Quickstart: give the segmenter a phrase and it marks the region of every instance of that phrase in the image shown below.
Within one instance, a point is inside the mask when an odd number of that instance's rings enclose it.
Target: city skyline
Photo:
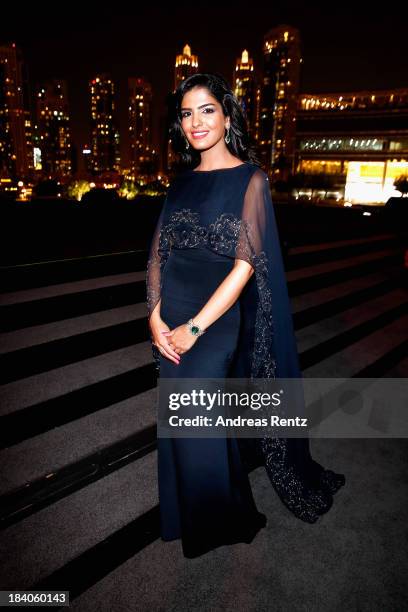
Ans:
[[[142,6],[136,10],[113,14],[105,9],[90,6],[72,11],[53,26],[51,11],[37,12],[22,22],[14,19],[11,11],[2,28],[2,42],[14,42],[21,47],[28,67],[28,76],[32,90],[45,79],[67,79],[69,104],[71,111],[73,143],[79,149],[89,142],[90,126],[87,82],[99,72],[109,72],[117,85],[120,122],[126,125],[127,95],[127,78],[141,76],[152,83],[153,140],[160,145],[160,121],[165,113],[165,95],[172,89],[175,56],[187,42],[199,57],[199,72],[221,72],[231,84],[236,57],[246,48],[254,59],[255,69],[258,73],[262,65],[262,39],[268,29],[284,22],[300,28],[303,62],[300,89],[306,92],[339,91],[401,87],[406,85],[404,69],[403,38],[397,34],[404,25],[394,16],[387,14],[364,15],[346,4],[330,10],[324,7],[306,7],[304,3],[292,3],[290,8],[283,9],[278,2],[269,7],[251,3],[251,14],[246,3],[236,2],[228,7],[199,9],[194,5],[182,2],[175,8],[163,7],[152,10]],[[209,27],[211,27],[211,45],[205,42]],[[126,139],[122,139],[121,150],[127,150]]]

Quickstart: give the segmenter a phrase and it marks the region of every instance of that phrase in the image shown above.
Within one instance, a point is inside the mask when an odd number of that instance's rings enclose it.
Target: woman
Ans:
[[[172,182],[152,240],[147,269],[147,301],[153,353],[161,378],[289,378],[301,376],[278,235],[267,176],[257,163],[239,103],[225,80],[218,74],[195,74],[181,83],[170,101],[170,133],[173,150],[180,155],[183,169]],[[250,440],[230,438],[195,439],[158,437],[158,475],[162,540],[181,539],[185,557],[195,557],[221,544],[251,541],[266,521],[265,516],[257,511],[247,475],[248,466],[264,465],[276,491],[285,505],[300,519],[313,522],[332,506],[332,496],[344,482],[343,476],[324,469],[311,458],[307,439],[276,439],[268,437]]]

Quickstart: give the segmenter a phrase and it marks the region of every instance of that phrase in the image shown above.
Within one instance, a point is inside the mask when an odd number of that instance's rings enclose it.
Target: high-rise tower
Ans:
[[[119,141],[119,134],[115,120],[115,93],[114,84],[110,77],[105,74],[101,74],[90,81],[89,85],[91,100],[91,146],[92,168],[95,173],[114,171],[119,171],[120,164]]]
[[[28,97],[27,80],[25,76],[22,53],[15,43],[0,46],[0,175],[15,180],[30,177],[33,169],[33,152],[31,138],[31,125],[30,112],[28,108]]]
[[[129,115],[129,142],[130,146],[129,157],[131,174],[135,176],[145,173],[148,166],[153,166],[152,133],[152,89],[151,84],[141,77],[137,78],[128,78],[129,103],[128,107]]]
[[[181,82],[194,73],[198,72],[198,55],[192,55],[190,46],[186,44],[183,49],[183,53],[176,56],[175,68],[174,89],[176,89]]]
[[[285,25],[281,25],[272,29],[265,35],[263,48],[264,56],[263,75],[260,92],[259,123],[259,152],[265,169],[274,179],[286,177],[293,167],[295,147],[297,101],[299,89],[300,67],[302,60],[300,56],[300,38],[298,29]]]
[[[71,175],[71,141],[69,112],[67,94],[67,82],[59,80],[51,80],[42,85],[36,95],[36,104],[38,145],[41,151],[41,164],[43,172],[54,177],[62,178]]]
[[[248,51],[244,50],[240,58],[237,59],[234,73],[233,84],[234,92],[242,108],[247,120],[249,133],[255,136],[256,108],[256,80],[254,70],[253,61],[249,56]]]
[[[198,55],[192,55],[190,46],[186,44],[183,49],[183,53],[176,56],[174,78],[174,92],[183,80],[198,72]],[[168,171],[171,171],[174,161],[174,154],[172,150],[167,132],[164,136],[165,138],[165,143],[164,150],[167,151],[167,162],[165,165]]]

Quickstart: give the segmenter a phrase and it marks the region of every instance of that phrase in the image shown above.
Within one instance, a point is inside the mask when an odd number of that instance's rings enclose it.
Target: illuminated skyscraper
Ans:
[[[28,93],[27,80],[24,74],[22,51],[13,43],[13,44],[0,46],[0,175],[5,178],[10,178],[14,180],[29,178],[33,169],[33,152],[31,140],[31,121],[28,106]]]
[[[259,124],[259,151],[265,170],[269,172],[272,178],[285,178],[293,168],[295,147],[297,98],[299,89],[300,65],[302,61],[300,54],[300,39],[298,30],[290,26],[281,25],[267,32],[264,38],[264,55],[263,78],[260,91]]]
[[[120,165],[119,138],[119,133],[116,126],[115,115],[115,95],[114,84],[110,77],[104,73],[91,80],[89,84],[91,99],[91,155],[93,172],[97,173],[113,171],[119,171]]]
[[[198,55],[192,55],[190,46],[186,44],[183,49],[183,53],[176,56],[175,71],[174,89],[176,89],[181,82],[194,73],[198,72]]]
[[[254,71],[253,60],[249,58],[248,51],[244,50],[240,58],[238,58],[236,63],[233,81],[234,92],[239,101],[247,120],[249,132],[253,135],[255,134],[256,110],[256,80]]]
[[[142,78],[128,78],[129,102],[129,138],[130,146],[129,157],[131,173],[135,176],[145,173],[153,161],[152,157],[153,153],[152,148],[152,85]]]
[[[44,172],[53,177],[63,178],[71,174],[71,146],[70,124],[67,93],[67,85],[65,81],[53,80],[45,83],[37,93],[36,102],[37,110],[38,142],[41,153],[41,165]]]
[[[192,55],[190,46],[186,44],[183,49],[183,53],[176,56],[174,79],[174,88],[173,92],[175,91],[181,82],[193,74],[198,72],[198,55]],[[166,141],[164,150],[167,150],[167,168],[170,172],[174,161],[174,156],[168,136],[166,132],[165,137]]]

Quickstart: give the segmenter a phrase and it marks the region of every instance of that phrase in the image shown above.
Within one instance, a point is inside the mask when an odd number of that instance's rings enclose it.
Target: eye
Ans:
[[[213,113],[214,111],[214,109],[210,107],[207,107],[203,109],[204,112]],[[189,115],[189,111],[183,111],[181,114],[181,118],[184,118],[188,116]]]

